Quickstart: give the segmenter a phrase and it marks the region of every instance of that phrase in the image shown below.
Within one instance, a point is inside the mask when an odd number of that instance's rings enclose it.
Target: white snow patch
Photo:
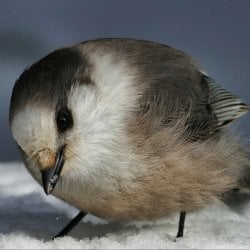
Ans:
[[[0,164],[0,248],[3,249],[167,249],[250,249],[250,204],[246,204],[239,214],[220,204],[213,205],[202,211],[187,215],[185,227],[185,234],[183,238],[174,241],[177,230],[178,215],[173,217],[159,220],[152,222],[138,222],[122,223],[105,221],[89,215],[66,237],[53,240],[49,240],[63,228],[78,211],[55,198],[44,194],[42,189],[29,174],[25,169],[23,165],[19,163]]]

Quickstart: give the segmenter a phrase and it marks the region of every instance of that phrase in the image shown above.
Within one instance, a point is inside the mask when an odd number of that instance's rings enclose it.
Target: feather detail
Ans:
[[[209,103],[212,109],[218,120],[218,128],[222,127],[228,124],[234,120],[242,116],[250,111],[250,107],[246,104],[240,99],[239,98],[220,86],[212,79],[206,76],[204,76],[208,84],[209,88]]]

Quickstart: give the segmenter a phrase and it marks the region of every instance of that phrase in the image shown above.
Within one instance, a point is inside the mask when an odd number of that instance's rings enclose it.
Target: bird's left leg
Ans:
[[[86,213],[85,213],[81,211],[64,227],[56,236],[55,236],[51,239],[54,239],[60,237],[66,236],[82,219],[86,216]]]
[[[181,212],[180,215],[179,219],[178,232],[176,237],[179,238],[179,237],[183,237],[184,230],[184,226],[185,222],[186,212],[184,211],[185,212]]]

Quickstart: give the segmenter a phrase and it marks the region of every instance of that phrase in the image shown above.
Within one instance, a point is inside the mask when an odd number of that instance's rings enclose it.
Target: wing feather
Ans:
[[[250,111],[250,107],[246,104],[238,97],[234,95],[216,83],[213,79],[208,77],[209,76],[204,76],[208,84],[209,88],[209,99],[212,110],[216,117],[217,117],[218,121],[217,127],[220,128],[230,123],[236,119],[244,115]]]

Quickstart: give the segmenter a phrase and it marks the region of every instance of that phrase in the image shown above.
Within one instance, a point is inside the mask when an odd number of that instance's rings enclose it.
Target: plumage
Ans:
[[[209,86],[209,90],[210,104],[212,109],[218,120],[217,128],[218,126],[218,128],[222,127],[226,125],[237,118],[249,112],[249,106],[247,105],[241,100],[236,96],[221,87],[210,78],[206,76],[207,81]]]
[[[236,137],[222,127],[249,111],[249,107],[237,97],[220,87],[211,79],[203,74],[197,63],[185,53],[165,45],[146,41],[129,39],[98,39],[85,42],[53,52],[26,70],[16,82],[12,95],[10,111],[10,122],[13,135],[22,152],[26,167],[37,180],[42,183],[40,171],[51,167],[56,161],[56,154],[59,147],[65,146],[62,172],[53,194],[83,211],[105,218],[121,220],[157,218],[181,211],[195,211],[218,199],[223,200],[231,190],[241,188],[249,171],[249,151]],[[61,133],[56,122],[58,114],[62,107],[70,111],[73,118],[72,127]]]

